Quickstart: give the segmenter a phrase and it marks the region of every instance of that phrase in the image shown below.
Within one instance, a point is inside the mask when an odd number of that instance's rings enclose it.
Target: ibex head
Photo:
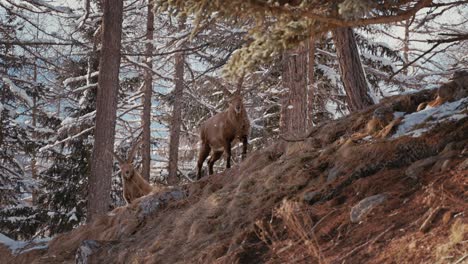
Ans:
[[[112,151],[109,152],[118,160],[121,173],[123,178],[129,180],[135,175],[135,168],[133,163],[134,157],[138,148],[141,143],[141,141],[139,141],[135,144],[134,144],[129,153],[126,160],[123,159]]]
[[[240,94],[235,94],[230,98],[229,103],[229,108],[233,110],[234,111],[236,115],[240,115],[245,110],[242,97]]]
[[[234,114],[239,115],[246,111],[243,102],[242,86],[243,80],[244,77],[242,75],[237,84],[237,88],[235,92],[229,94],[230,99],[229,100],[229,109],[231,109],[236,113]]]

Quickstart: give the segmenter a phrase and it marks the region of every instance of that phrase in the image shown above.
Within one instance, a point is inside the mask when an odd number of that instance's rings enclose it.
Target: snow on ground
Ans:
[[[0,244],[2,244],[9,248],[13,253],[14,254],[23,253],[31,250],[40,249],[44,249],[48,247],[48,243],[51,239],[52,238],[47,238],[35,239],[31,241],[16,241],[1,233],[0,234]]]
[[[405,115],[403,121],[398,127],[397,131],[391,138],[395,138],[406,135],[409,135],[413,137],[418,137],[433,128],[436,124],[452,120],[454,121],[459,120],[468,116],[468,98],[464,98],[455,102],[447,103],[443,104],[438,107],[428,107],[424,110]]]

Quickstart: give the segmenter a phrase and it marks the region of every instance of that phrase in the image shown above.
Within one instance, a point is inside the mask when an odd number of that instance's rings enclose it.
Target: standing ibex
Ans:
[[[225,87],[223,90],[226,95],[230,96],[229,103],[229,108],[223,112],[217,114],[205,121],[201,126],[200,131],[201,147],[197,164],[198,172],[197,177],[199,180],[202,176],[202,167],[205,160],[211,152],[211,156],[208,162],[209,174],[213,174],[213,164],[221,157],[223,153],[226,153],[226,168],[230,168],[231,163],[231,149],[232,143],[235,139],[239,139],[243,144],[242,159],[245,159],[248,145],[248,138],[250,130],[250,123],[244,106],[241,92],[242,82],[242,77],[238,84],[237,90],[232,95]]]
[[[137,172],[133,164],[133,160],[139,145],[140,145],[141,141],[139,141],[132,147],[126,160],[123,159],[110,150],[110,152],[118,161],[121,172],[123,187],[123,194],[126,201],[129,205],[133,201],[138,198],[146,195],[150,193],[153,189],[151,185]]]

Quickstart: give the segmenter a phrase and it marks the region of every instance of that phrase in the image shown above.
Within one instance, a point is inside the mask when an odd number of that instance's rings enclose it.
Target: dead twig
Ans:
[[[375,239],[370,240],[355,248],[346,254],[341,258],[340,258],[338,262],[340,262],[342,261],[356,252],[360,250],[366,246],[370,245],[374,243],[391,229],[395,226],[393,225],[392,225],[386,229],[381,233],[374,238]]]
[[[338,209],[334,209],[328,213],[324,216],[318,221],[317,222],[311,229],[312,232],[314,232],[317,226],[324,220]]]
[[[429,230],[431,224],[435,217],[442,208],[439,206],[434,209],[431,210],[428,216],[419,229],[420,232],[425,233]]]
[[[466,254],[463,256],[458,260],[453,264],[458,264],[463,262],[468,256],[468,254]]]

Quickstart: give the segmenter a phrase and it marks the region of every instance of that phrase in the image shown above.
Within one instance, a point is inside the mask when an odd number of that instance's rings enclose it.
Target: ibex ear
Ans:
[[[106,150],[108,152],[117,159],[120,164],[122,164],[126,162],[112,151]]]
[[[127,158],[127,161],[130,163],[132,163],[136,154],[136,152],[138,149],[138,148],[142,142],[142,140],[140,140],[136,142],[131,149]]]

